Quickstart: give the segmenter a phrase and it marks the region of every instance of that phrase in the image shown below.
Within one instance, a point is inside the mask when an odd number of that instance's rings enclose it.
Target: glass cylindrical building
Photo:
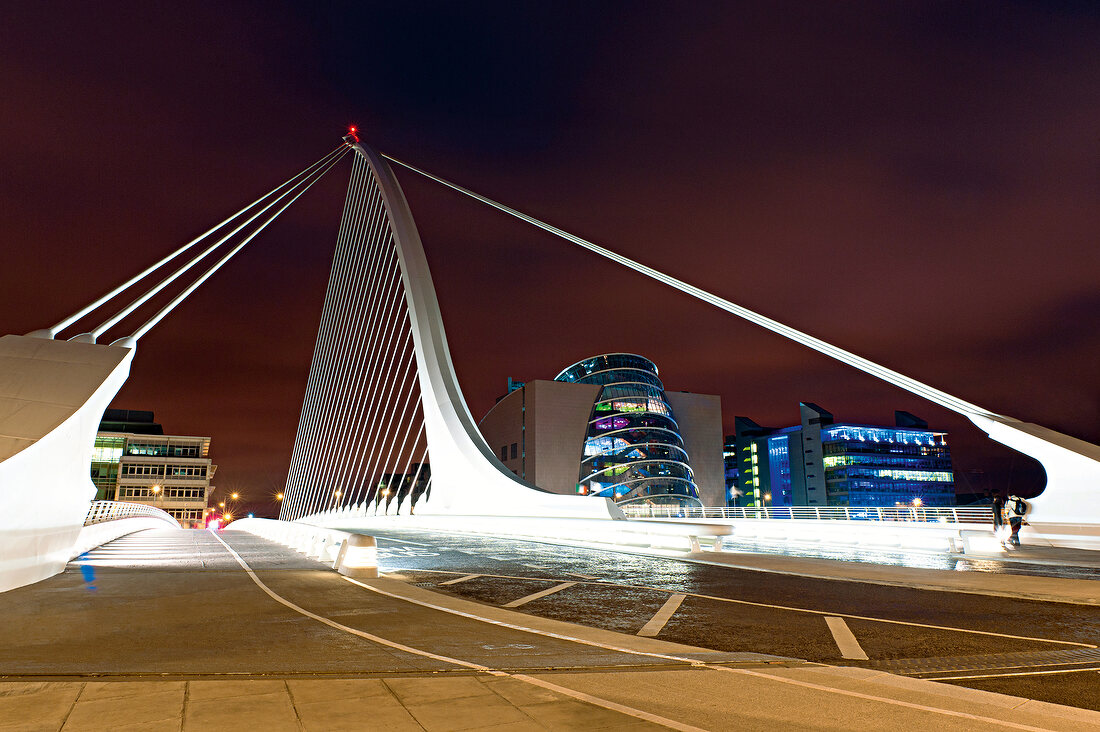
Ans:
[[[656,504],[701,505],[688,454],[654,363],[644,357],[632,354],[614,353],[587,358],[565,369],[555,377],[556,381],[597,385],[602,387],[595,400],[587,428],[578,479],[579,490],[590,495],[613,498],[618,503],[648,502]]]

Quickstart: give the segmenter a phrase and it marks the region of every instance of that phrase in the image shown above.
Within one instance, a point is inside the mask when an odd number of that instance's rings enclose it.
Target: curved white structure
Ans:
[[[1040,495],[1030,500],[1032,511],[1026,516],[1031,529],[1041,536],[1061,546],[1077,546],[1083,548],[1095,548],[1100,527],[1100,446],[1095,445],[1035,424],[1023,422],[999,415],[965,414],[993,439],[1038,461],[1046,471],[1046,486]]]
[[[181,529],[179,522],[166,511],[146,504],[112,501],[95,501],[90,504],[85,523],[69,553],[71,560],[97,547],[126,535],[148,529]]]
[[[62,571],[82,529],[95,488],[90,479],[89,464],[99,423],[107,406],[125,381],[135,351],[131,348],[10,335],[0,338],[0,591],[34,582]]]
[[[437,298],[422,243],[405,197],[388,163],[371,147],[355,143],[352,148],[367,164],[369,175],[358,181],[353,170],[351,186],[375,187],[370,195],[380,195],[385,213],[385,225],[377,228],[363,227],[361,247],[374,248],[392,246],[396,251],[413,344],[431,472],[430,492],[416,501],[416,514],[571,517],[576,518],[626,518],[612,500],[549,493],[516,477],[497,458],[484,441],[465,402],[452,364]],[[345,516],[366,513],[373,492],[363,504],[348,506],[339,500],[332,501],[336,510],[326,510],[326,500],[335,493],[338,500],[345,489],[332,483],[323,472],[288,484],[282,517],[289,518],[327,514]],[[306,404],[291,466],[327,458],[333,438],[315,437],[313,453],[305,446],[314,430],[308,426]],[[322,430],[340,436],[358,429],[357,425],[313,417]],[[383,508],[373,499],[380,512],[411,513],[412,491],[400,501],[391,501]],[[345,397],[322,406],[316,413],[350,410],[360,412],[354,401]],[[340,358],[330,358],[328,365],[315,359],[311,382]],[[343,273],[335,265],[332,278],[339,285]],[[311,493],[314,497],[312,505],[301,501]],[[325,333],[323,323],[318,348]],[[341,373],[336,379],[353,375]],[[353,190],[348,200],[356,200]],[[313,509],[300,510],[303,504]]]

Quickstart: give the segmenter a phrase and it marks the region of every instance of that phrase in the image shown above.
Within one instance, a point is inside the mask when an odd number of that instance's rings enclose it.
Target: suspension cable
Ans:
[[[136,341],[156,325],[168,314],[235,255],[255,237],[269,225],[284,211],[299,198],[329,170],[338,162],[344,153],[339,153],[321,172],[310,180],[302,189],[243,240],[213,265],[196,280],[174,298],[134,332],[129,338]]]
[[[799,343],[965,416],[998,416],[988,410],[958,398],[805,333],[640,263],[449,181],[410,164],[383,153],[383,158],[500,211],[526,222],[631,269]]]
[[[93,302],[47,329],[51,339],[59,332],[102,305],[178,256],[251,209],[300,179],[309,175],[342,149],[349,147],[345,144],[336,148],[316,162],[205,232]]]

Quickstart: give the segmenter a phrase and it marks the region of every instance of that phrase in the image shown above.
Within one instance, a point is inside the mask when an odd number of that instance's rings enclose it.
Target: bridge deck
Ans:
[[[246,534],[164,530],[143,532],[108,544],[62,574],[38,584],[1,594],[0,728],[70,730],[119,728],[140,723],[163,729],[482,729],[721,729],[792,728],[812,719],[815,729],[882,728],[999,729],[1006,720],[1043,729],[1100,729],[1098,713],[894,676],[870,669],[836,668],[759,654],[720,652],[573,625],[433,593],[390,577],[355,584],[291,551]]]

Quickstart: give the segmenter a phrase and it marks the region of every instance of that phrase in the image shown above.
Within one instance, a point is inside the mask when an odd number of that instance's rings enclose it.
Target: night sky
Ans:
[[[348,123],[379,149],[984,407],[1100,442],[1100,10],[1096,3],[875,3],[88,3],[12,2],[0,9],[0,333],[24,333],[58,321],[334,148]],[[796,423],[799,400],[817,402],[842,421],[892,424],[894,409],[910,410],[950,433],[959,490],[1036,487],[1035,469],[956,415],[399,170],[430,259],[457,370],[472,412],[479,419],[505,389],[506,378],[548,378],[580,358],[612,350],[640,353],[657,362],[667,389],[721,394],[728,433],[737,414],[774,427]],[[116,407],[154,410],[169,433],[212,435],[219,493],[236,490],[258,503],[281,488],[289,461],[350,166],[346,161],[143,341]],[[124,336],[143,316],[109,333]]]

